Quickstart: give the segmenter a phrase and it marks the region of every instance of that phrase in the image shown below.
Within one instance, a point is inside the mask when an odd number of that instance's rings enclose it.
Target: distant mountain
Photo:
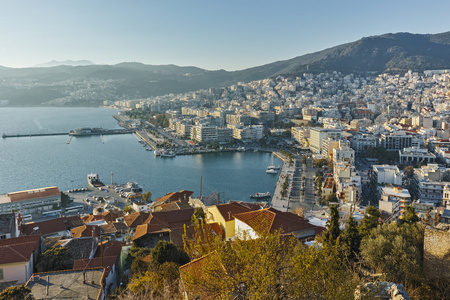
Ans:
[[[244,70],[230,72],[222,70],[210,71],[194,67],[181,67],[173,65],[147,65],[140,63],[122,63],[114,65],[95,65],[87,61],[87,65],[71,66],[85,61],[50,62],[59,66],[12,69],[0,66],[0,78],[3,82],[0,86],[0,99],[8,99],[11,105],[50,105],[97,106],[105,100],[115,100],[144,98],[172,93],[180,93],[215,87],[225,87],[240,82],[247,82],[281,75],[292,76],[301,76],[304,72],[315,73],[327,71],[338,71],[344,73],[369,73],[374,74],[383,72],[400,73],[410,70],[421,71],[428,69],[450,69],[450,32],[436,34],[416,34],[404,33],[388,34],[363,38],[355,42],[344,44],[317,52]]]
[[[45,63],[36,65],[35,67],[53,67],[65,65],[66,66],[79,66],[94,65],[94,63],[88,60],[82,60],[72,61],[74,60],[58,61],[52,60],[52,61]]]

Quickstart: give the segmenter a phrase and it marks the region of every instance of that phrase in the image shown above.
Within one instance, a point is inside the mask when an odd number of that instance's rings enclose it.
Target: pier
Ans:
[[[75,137],[80,136],[101,135],[101,136],[105,135],[126,134],[133,133],[134,131],[133,130],[125,129],[105,129],[100,131],[80,134],[74,134],[73,132],[53,133],[42,133],[20,134],[9,134],[3,133],[2,138],[6,138],[33,137],[52,136],[69,135],[70,137],[75,136]],[[70,138],[67,142],[67,144],[69,144],[71,140]]]

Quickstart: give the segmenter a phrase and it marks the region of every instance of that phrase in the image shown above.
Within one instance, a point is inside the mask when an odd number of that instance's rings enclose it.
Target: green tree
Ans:
[[[133,209],[131,205],[128,205],[124,207],[123,212],[129,214],[133,213],[134,210]]]
[[[144,202],[151,202],[151,198],[152,194],[150,191],[145,192],[147,193],[142,194],[142,198]]]
[[[0,300],[30,300],[35,299],[31,294],[31,289],[27,287],[22,284],[23,285],[9,287],[3,290],[0,294]]]
[[[351,213],[347,222],[345,230],[341,234],[339,240],[340,248],[343,253],[350,261],[354,261],[358,256],[360,248],[361,238],[360,234],[358,230],[357,224],[352,214]]]
[[[415,223],[419,221],[420,219],[416,214],[413,206],[406,206],[406,210],[405,215],[399,218],[398,222],[399,224],[410,223]]]
[[[63,270],[71,269],[73,265],[73,258],[68,248],[64,247],[56,247],[49,249],[42,254],[37,265],[38,272],[45,272]]]
[[[412,178],[414,175],[414,167],[412,166],[405,166],[404,169],[404,173],[408,178]]]
[[[366,210],[363,218],[359,227],[359,230],[362,237],[369,235],[370,231],[378,226],[380,216],[381,216],[380,212],[373,206],[369,206]]]
[[[152,254],[152,261],[160,265],[166,262],[174,262],[178,264],[178,265],[182,265],[188,263],[190,259],[186,252],[177,248],[175,244],[164,240],[160,240],[152,251],[151,256]]]
[[[69,196],[63,192],[61,192],[61,205],[62,207],[66,207],[70,205],[73,201],[74,200],[71,200]]]
[[[400,225],[394,222],[376,228],[371,231],[370,235],[364,237],[361,243],[361,254],[362,262],[367,266],[377,271],[385,274],[386,280],[401,283],[407,287],[414,285],[420,285],[423,281],[421,263],[423,255],[423,246],[424,232],[421,224],[417,223],[409,224],[407,223]]]
[[[327,224],[327,230],[323,233],[322,238],[324,243],[330,246],[335,245],[336,241],[338,238],[341,232],[339,226],[339,214],[338,207],[337,205],[333,205],[331,206],[330,207],[330,217],[327,221],[326,226]]]
[[[193,224],[197,223],[195,222],[197,221],[201,223],[204,223],[206,219],[206,215],[204,211],[201,207],[197,207],[194,211],[194,212],[191,218],[191,223]]]

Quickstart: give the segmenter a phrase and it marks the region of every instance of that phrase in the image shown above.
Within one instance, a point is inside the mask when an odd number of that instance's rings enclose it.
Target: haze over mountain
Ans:
[[[104,100],[118,100],[143,98],[172,93],[180,93],[213,87],[225,87],[241,81],[246,82],[267,78],[279,75],[298,76],[306,72],[315,73],[327,71],[338,71],[344,73],[369,73],[373,74],[385,72],[403,73],[409,70],[420,71],[431,69],[450,69],[450,32],[436,34],[416,34],[404,33],[388,34],[363,38],[357,41],[341,45],[313,53],[248,69],[230,72],[222,70],[211,71],[193,67],[181,67],[173,65],[146,65],[139,63],[122,63],[114,65],[96,65],[74,66],[64,65],[42,68],[12,68],[0,67],[0,77],[3,81],[0,87],[0,99],[9,99],[11,105],[99,105]]]
[[[52,60],[52,61],[41,64],[36,65],[35,67],[52,67],[64,65],[69,66],[77,66],[94,65],[94,63],[88,60],[78,60],[74,61],[72,60],[58,61]]]

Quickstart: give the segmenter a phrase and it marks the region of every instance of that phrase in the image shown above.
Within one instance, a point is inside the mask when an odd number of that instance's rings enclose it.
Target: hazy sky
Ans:
[[[181,66],[195,66],[210,70],[222,69],[237,70],[287,59],[356,40],[366,36],[400,32],[423,33],[438,33],[450,31],[449,13],[450,1],[384,0],[373,1],[313,0],[309,1],[295,0],[254,1],[248,0],[177,0],[136,0],[130,1],[102,0],[53,0],[0,0],[0,65],[11,67],[28,67],[54,60],[89,60],[97,64],[113,64],[133,61],[148,64],[175,64]]]

